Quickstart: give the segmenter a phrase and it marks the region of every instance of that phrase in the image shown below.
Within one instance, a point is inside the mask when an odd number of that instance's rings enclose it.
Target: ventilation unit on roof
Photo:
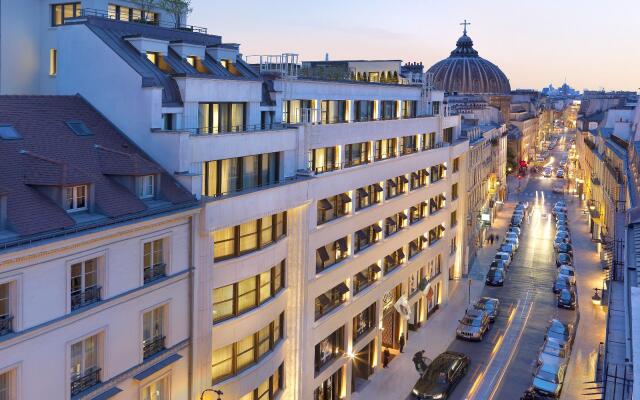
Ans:
[[[7,140],[12,140],[21,139],[22,137],[17,131],[14,126],[6,124],[0,124],[0,139]]]
[[[92,133],[90,129],[81,121],[67,121],[66,123],[67,125],[76,135],[81,136],[88,136],[92,135]]]

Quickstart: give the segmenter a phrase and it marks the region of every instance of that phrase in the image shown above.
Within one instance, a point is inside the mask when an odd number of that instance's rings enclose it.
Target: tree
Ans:
[[[152,7],[156,6],[157,0],[130,0],[131,2],[132,3],[138,5],[145,13],[151,11]]]
[[[164,10],[173,15],[174,17],[176,27],[179,28],[183,26],[182,18],[192,12],[191,4],[191,0],[157,0],[159,7]]]

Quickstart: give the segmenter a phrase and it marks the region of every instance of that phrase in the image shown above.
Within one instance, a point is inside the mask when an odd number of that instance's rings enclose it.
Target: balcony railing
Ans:
[[[424,113],[411,116],[401,116],[397,117],[381,116],[378,118],[370,117],[354,118],[353,120],[349,120],[344,118],[322,119],[320,121],[310,122],[304,122],[314,125],[338,124],[347,123],[373,122],[378,121],[385,121],[400,120],[422,118],[432,117],[438,115],[431,113]]]
[[[13,319],[13,315],[2,315],[4,316],[0,316],[0,336],[10,333],[13,331],[12,323]]]
[[[82,8],[81,15],[83,17],[89,16],[107,19],[116,20],[123,22],[137,23],[161,27],[175,30],[207,34],[207,28],[189,25],[181,25],[171,22],[162,21],[136,20],[125,21],[116,19],[116,15],[105,10],[102,10],[90,8]],[[68,21],[70,18],[66,18]]]
[[[282,130],[290,128],[291,125],[279,123],[272,123],[270,124],[238,125],[229,128],[211,127],[186,128],[164,129],[154,129],[153,131],[159,132],[182,133],[186,132],[193,136],[210,136],[234,134],[240,133],[257,132],[276,130]]]
[[[143,356],[145,359],[165,349],[165,336],[159,336],[143,341]]]
[[[101,369],[96,367],[97,368],[92,368],[86,371],[84,375],[72,378],[71,383],[71,395],[73,396],[99,383],[100,383],[100,373]]]
[[[166,276],[166,263],[160,263],[144,269],[143,273],[144,277],[144,284],[149,283]]]
[[[76,292],[71,294],[71,309],[74,310],[85,306],[94,303],[101,301],[101,287],[95,286],[81,291]]]

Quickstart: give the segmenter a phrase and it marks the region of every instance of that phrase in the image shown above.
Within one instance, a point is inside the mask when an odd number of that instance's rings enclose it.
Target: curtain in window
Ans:
[[[224,347],[217,349],[213,351],[212,360],[212,379],[214,380],[222,378],[233,374],[233,343]]]
[[[241,281],[238,284],[238,312],[240,313],[248,309],[252,308],[256,306],[256,281],[255,276]]]
[[[236,366],[237,370],[241,370],[254,362],[254,349],[255,345],[254,340],[254,335],[252,334],[236,343]]]
[[[214,321],[226,318],[233,315],[234,311],[233,309],[234,295],[234,284],[219,288],[213,289],[213,306],[212,310],[213,314],[213,319]]]
[[[240,251],[241,253],[257,249],[258,245],[257,234],[258,236],[257,227],[257,221],[250,221],[240,225]]]
[[[213,237],[214,243],[214,259],[220,259],[234,255],[234,241],[235,227],[228,227],[214,231]]]

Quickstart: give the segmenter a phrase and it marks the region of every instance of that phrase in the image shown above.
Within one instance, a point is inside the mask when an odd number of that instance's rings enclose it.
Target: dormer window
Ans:
[[[186,59],[189,64],[193,67],[196,67],[196,62],[197,64],[198,57],[194,56],[187,56]]]
[[[80,186],[64,187],[64,207],[67,212],[74,212],[83,211],[88,209],[87,204],[87,185],[78,185]]]
[[[225,69],[226,69],[232,74],[236,76],[240,76],[241,74],[240,73],[235,66],[235,65],[231,60],[225,59],[221,59],[220,62]]]
[[[155,194],[155,179],[154,175],[146,175],[144,176],[138,177],[138,198],[143,199],[153,198]]]
[[[162,71],[166,73],[174,73],[174,71],[171,67],[165,60],[163,56],[158,52],[153,52],[147,51],[146,54],[147,59]]]
[[[186,60],[194,69],[200,73],[208,74],[210,72],[209,71],[206,66],[202,63],[201,59],[197,56],[188,56],[187,55]]]
[[[157,66],[159,62],[159,57],[160,57],[159,53],[155,52],[146,52],[147,59],[153,64]]]

